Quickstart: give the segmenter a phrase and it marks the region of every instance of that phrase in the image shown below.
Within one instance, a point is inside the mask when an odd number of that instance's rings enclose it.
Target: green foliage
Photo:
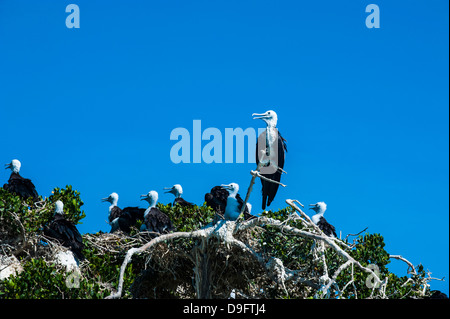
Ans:
[[[310,253],[313,240],[307,240],[298,236],[292,236],[281,233],[276,229],[266,225],[265,230],[260,236],[259,240],[264,252],[268,256],[273,256],[279,258],[287,268],[296,269],[311,261],[311,255]],[[288,207],[275,212],[271,211],[266,211],[262,213],[262,216],[282,221],[287,220],[290,215],[294,213],[293,207]],[[291,220],[286,224],[302,230],[303,226],[300,221]]]
[[[172,204],[166,204],[158,203],[157,207],[170,218],[176,230],[176,231],[187,232],[196,230],[206,225],[212,221],[215,214],[213,210],[205,204],[201,206],[194,205],[193,207],[183,207],[179,205],[172,206]]]
[[[361,263],[362,266],[368,267],[378,274],[380,279],[384,279],[389,272],[386,266],[389,262],[389,254],[384,249],[385,244],[384,239],[380,234],[366,234],[363,236],[359,235],[356,245],[349,252],[350,256]],[[369,274],[356,267],[353,270],[353,277],[352,288],[345,291],[343,297],[348,298],[367,298],[371,296],[375,283],[374,279],[372,280],[368,279]],[[344,287],[343,286],[352,280],[351,271],[352,270],[348,269],[339,275],[337,282],[338,286]],[[332,269],[333,272],[336,269]],[[370,280],[368,285],[368,280]]]
[[[89,279],[83,276],[79,276],[79,284],[78,288],[66,284],[66,280],[72,283],[76,281],[72,279],[75,273],[69,273],[53,264],[48,264],[42,259],[31,259],[23,264],[23,270],[19,275],[10,277],[0,282],[0,298],[11,299],[62,299],[77,298],[93,299],[106,297],[110,293],[106,290],[101,288],[95,280]]]
[[[351,252],[351,256],[360,262],[364,266],[371,264],[376,264],[378,267],[382,275],[385,275],[388,271],[386,265],[390,262],[388,253],[384,249],[385,244],[384,239],[380,234],[367,234],[363,236],[359,236],[358,242],[354,248]]]
[[[80,192],[72,190],[72,186],[68,185],[65,189],[56,188],[52,191],[52,195],[36,204],[35,205],[30,197],[27,201],[22,200],[19,196],[14,195],[0,187],[0,221],[2,225],[9,225],[8,229],[0,229],[0,235],[4,234],[11,237],[17,235],[22,231],[17,219],[16,215],[19,219],[26,233],[32,233],[39,232],[46,223],[50,220],[54,213],[54,204],[57,200],[61,200],[64,204],[65,217],[76,224],[85,217],[85,213],[80,209],[83,204],[80,198]]]
[[[381,280],[385,280],[387,277],[386,295],[391,298],[422,297],[420,292],[424,290],[424,286],[426,274],[421,264],[416,268],[417,274],[410,277],[405,276],[399,277],[388,270],[387,266],[390,262],[389,253],[384,250],[385,245],[383,236],[379,234],[366,234],[363,236],[359,236],[357,243],[350,252],[350,255],[361,263],[364,267],[370,267],[378,275]],[[351,298],[369,298],[373,293],[373,287],[377,288],[375,281],[370,278],[370,275],[363,271],[355,268],[353,276],[353,283],[354,289],[347,290],[342,297]],[[351,280],[351,274],[349,269],[338,276],[338,285],[343,286]],[[426,294],[429,295],[429,288],[425,287]]]
[[[117,289],[117,280],[120,269],[127,252],[127,244],[132,240],[129,236],[121,239],[118,238],[115,243],[110,244],[111,251],[106,253],[91,241],[86,239],[86,237],[95,238],[101,237],[106,234],[99,232],[95,234],[87,234],[83,235],[85,248],[82,252],[88,261],[88,264],[85,268],[85,276],[95,279],[98,282],[104,283],[111,288]],[[129,288],[138,274],[145,269],[145,259],[141,256],[134,256],[131,265],[126,268],[124,284],[125,290],[125,297],[127,297]]]
[[[117,279],[127,251],[131,247],[141,246],[142,242],[137,241],[141,220],[128,236],[122,235],[115,237],[101,232],[83,235],[85,247],[83,251],[86,259],[80,266],[81,272],[78,289],[67,284],[68,277],[72,275],[61,266],[51,262],[47,255],[38,255],[50,249],[41,240],[31,241],[21,248],[22,253],[18,256],[23,268],[21,273],[0,281],[0,298],[104,298],[117,288]],[[139,282],[140,288],[148,289],[151,296],[155,295],[169,297],[192,296],[192,263],[186,258],[192,251],[197,241],[193,239],[187,240],[179,239],[156,246],[150,254],[135,255],[125,271],[123,298],[132,298],[133,283]],[[54,214],[54,203],[60,199],[64,204],[65,217],[76,224],[80,224],[85,215],[80,193],[68,185],[64,188],[55,188],[50,196],[35,204],[31,199],[25,201],[0,187],[0,242],[3,248],[21,244],[21,234],[25,234],[28,238],[40,238],[44,226]],[[300,269],[306,278],[318,278],[323,274],[325,267],[323,259],[313,255],[314,246],[318,243],[306,238],[287,234],[274,227],[265,224],[245,235],[255,250],[267,260],[272,257],[278,257],[288,269]],[[344,248],[353,258],[366,267],[375,266],[381,280],[387,280],[385,295],[391,298],[420,297],[422,290],[429,294],[424,267],[420,264],[416,269],[417,273],[399,277],[388,270],[389,256],[385,249],[384,238],[379,234],[367,234],[359,237],[352,248]],[[195,231],[210,224],[215,218],[215,212],[207,205],[188,207],[158,203],[158,208],[172,220],[176,231],[183,232]],[[370,298],[376,289],[366,283],[370,274],[356,267],[349,267],[337,277],[336,286],[340,289],[346,288],[339,297],[348,298]],[[313,292],[304,286],[296,284],[288,286],[289,295],[285,295],[277,286],[253,276],[249,280],[248,285],[264,285],[265,297],[278,298],[319,297],[320,293]],[[286,225],[300,229],[304,229],[303,223],[290,217],[295,211],[290,207],[276,211],[263,212],[262,216],[282,221]],[[330,277],[345,260],[329,247],[325,247],[323,253]],[[221,257],[228,263],[243,266],[244,258],[233,256],[229,259],[228,253],[216,256],[215,267],[221,267]],[[108,249],[100,246],[94,241],[108,240]],[[174,291],[183,286],[184,293]]]
[[[18,256],[22,266],[23,270],[20,274],[8,278],[0,282],[0,298],[103,298],[111,292],[100,287],[95,277],[89,277],[81,276],[79,288],[69,288],[66,284],[66,279],[69,274],[60,266],[46,262],[44,258],[30,258],[30,256],[45,252],[45,244],[41,241],[32,241],[24,247],[30,248],[28,252]],[[83,203],[78,192],[69,185],[62,189],[56,188],[52,191],[52,195],[36,203],[30,198],[26,201],[0,187],[0,244],[8,244],[7,248],[18,244],[17,238],[23,233],[28,238],[35,238],[34,236],[42,234],[44,225],[49,222],[54,213],[54,203],[60,199],[64,204],[65,217],[76,224],[86,215],[81,209]],[[31,243],[38,244],[34,247],[29,247]]]
[[[296,214],[294,209],[291,207],[289,206],[287,207],[274,212],[271,210],[267,211],[263,211],[261,215],[262,216],[278,220],[283,221],[285,221],[290,215],[294,213]]]
[[[28,216],[28,207],[22,204],[22,199],[18,196],[13,195],[1,187],[0,189],[0,240],[5,240],[6,237],[12,237],[19,234],[21,230],[20,225],[14,215],[19,216]],[[11,214],[12,211],[15,214]]]
[[[56,203],[56,201],[61,200],[64,204],[64,208],[65,218],[72,221],[76,224],[81,224],[80,220],[86,216],[84,212],[80,209],[84,204],[81,199],[80,194],[77,190],[73,190],[71,185],[67,185],[65,189],[56,188],[52,191],[52,195],[49,196],[48,201],[51,203]]]

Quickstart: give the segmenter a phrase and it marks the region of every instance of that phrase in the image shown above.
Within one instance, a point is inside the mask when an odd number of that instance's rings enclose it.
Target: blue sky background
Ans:
[[[174,196],[162,193],[162,187],[180,183],[184,188],[184,199],[200,204],[212,186],[236,181],[245,195],[254,164],[172,164],[169,154],[174,142],[168,138],[175,127],[186,127],[191,133],[193,119],[202,119],[202,128],[216,127],[224,134],[225,128],[263,127],[263,122],[252,120],[251,113],[274,109],[278,114],[278,128],[289,143],[283,182],[289,186],[280,190],[270,209],[285,208],[285,198],[297,199],[306,204],[324,201],[328,204],[326,218],[345,236],[368,227],[368,232],[383,234],[388,253],[402,255],[416,265],[421,263],[437,277],[446,277],[446,282],[433,282],[432,288],[449,293],[449,260],[448,35],[448,1],[231,1],[166,0],[150,1],[22,1],[0,0],[0,162],[5,163],[16,157],[22,162],[22,175],[32,179],[41,195],[49,196],[53,188],[70,184],[81,193],[87,217],[79,227],[81,232],[109,231],[106,221],[108,205],[99,201],[114,191],[120,195],[119,206],[143,205],[138,196],[153,189],[159,192],[161,202],[170,203]],[[65,7],[71,3],[79,4],[81,14],[81,29],[67,29]],[[371,3],[379,4],[381,14],[381,29],[367,29],[365,7]],[[260,182],[250,198],[256,214],[261,206]],[[389,268],[400,275],[406,274],[407,264],[393,260]],[[7,182],[10,172],[1,170],[0,183]]]

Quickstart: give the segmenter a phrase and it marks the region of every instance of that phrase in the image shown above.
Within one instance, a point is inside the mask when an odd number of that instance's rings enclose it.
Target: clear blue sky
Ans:
[[[225,128],[263,127],[263,122],[252,120],[251,113],[274,109],[278,114],[278,127],[288,142],[285,182],[289,187],[280,190],[270,209],[284,208],[286,198],[295,198],[306,204],[324,201],[328,204],[326,217],[344,236],[369,227],[368,232],[384,235],[388,253],[402,255],[416,265],[422,263],[437,277],[447,277],[445,282],[434,282],[432,288],[449,292],[449,234],[448,9],[448,1],[264,1],[159,0],[155,1],[42,1],[0,0],[0,163],[16,158],[22,161],[22,175],[32,179],[41,195],[49,196],[52,189],[70,184],[81,193],[87,217],[79,227],[81,232],[109,231],[106,221],[108,205],[99,200],[114,191],[120,195],[119,206],[143,205],[138,196],[153,189],[159,191],[161,203],[172,202],[173,196],[162,192],[162,187],[180,183],[184,188],[184,199],[200,204],[211,187],[224,183],[238,182],[244,195],[254,164],[172,164],[169,154],[174,142],[168,138],[175,127],[184,127],[192,132],[192,120],[201,119],[203,128],[214,127],[224,132]],[[371,3],[379,4],[381,14],[381,29],[368,29],[365,25],[365,6]],[[78,3],[81,13],[80,29],[66,29],[66,5]],[[260,181],[250,199],[256,214],[261,206]],[[406,265],[394,260],[389,268],[400,274],[406,274]],[[1,170],[0,183],[7,182],[9,172]]]

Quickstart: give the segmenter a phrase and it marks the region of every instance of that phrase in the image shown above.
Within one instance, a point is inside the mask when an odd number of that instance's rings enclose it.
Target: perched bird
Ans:
[[[235,220],[239,217],[240,213],[240,208],[242,208],[242,203],[239,203],[239,202],[236,197],[239,190],[239,185],[235,183],[231,183],[227,185],[220,185],[224,188],[229,191],[229,195],[227,198],[227,202],[225,210],[224,218],[228,220]]]
[[[15,158],[14,160],[4,166],[7,169],[11,169],[12,172],[8,181],[8,183],[4,184],[2,187],[11,193],[15,194],[25,199],[32,197],[34,201],[37,201],[39,196],[36,190],[34,185],[30,179],[23,178],[19,173],[21,166],[21,162]]]
[[[113,221],[116,226],[118,219],[118,218],[121,214],[122,211],[117,205],[119,197],[117,193],[113,192],[108,197],[104,198],[101,199],[102,202],[108,202],[112,204],[109,207],[108,222],[112,227]]]
[[[238,193],[239,187],[237,183],[232,183],[228,185],[217,186],[213,187],[210,192],[205,194],[205,201],[207,205],[215,210],[218,214],[223,216],[228,219],[232,219],[233,215],[237,218],[239,215],[236,210],[240,211],[244,202]],[[251,206],[248,202],[244,211],[244,219],[248,220],[256,217],[250,214]],[[232,191],[233,193],[232,199],[230,199],[231,205],[229,209],[229,213],[225,216],[228,203],[228,199],[231,194]],[[235,200],[237,203],[237,208],[234,208],[235,204]],[[232,212],[233,208],[235,211],[234,213]]]
[[[170,193],[174,195],[175,197],[175,199],[173,203],[174,206],[178,204],[179,205],[183,207],[190,207],[194,206],[194,204],[183,199],[181,196],[183,194],[183,190],[180,184],[176,184],[171,187],[165,187],[164,189],[169,190],[164,193]]]
[[[85,258],[82,252],[83,247],[82,238],[74,223],[70,221],[65,219],[63,210],[64,206],[62,201],[58,200],[55,204],[55,213],[53,217],[46,226],[44,224],[44,235],[51,238],[56,239],[61,245],[70,249],[78,260],[82,260]]]
[[[276,127],[277,123],[277,115],[275,111],[270,110],[262,114],[252,113],[253,119],[262,119],[266,124],[266,130],[261,133],[258,138],[256,148],[256,161],[259,166],[260,161],[263,164],[260,170],[261,175],[275,181],[280,182],[281,176],[285,162],[285,152],[287,152],[286,140],[281,135]],[[269,206],[274,199],[278,189],[279,184],[274,183],[261,179],[262,187],[262,209],[265,210],[266,206]]]
[[[229,196],[229,192],[224,188],[220,186],[214,186],[210,191],[210,192],[205,194],[205,201],[207,205],[208,206],[212,208],[215,212],[223,216],[225,212],[226,205],[228,196]]]
[[[117,193],[113,192],[106,198],[101,199],[104,202],[110,202],[109,213],[108,219],[111,226],[110,234],[111,233],[119,229],[128,234],[130,233],[131,229],[137,222],[137,220],[143,220],[144,216],[145,209],[137,207],[127,207],[120,209],[117,205],[119,197]]]
[[[313,223],[317,225],[327,236],[336,237],[337,237],[335,230],[335,227],[327,222],[327,220],[323,217],[325,210],[326,212],[327,205],[323,202],[319,202],[315,204],[310,204],[311,208],[309,208],[313,210],[317,213],[311,217]]]
[[[141,226],[141,231],[147,231],[162,234],[168,233],[174,229],[173,225],[171,221],[168,216],[159,210],[156,206],[158,199],[158,193],[152,190],[147,194],[141,196],[141,200],[145,200],[149,203],[149,207],[145,210],[144,215],[144,222]]]

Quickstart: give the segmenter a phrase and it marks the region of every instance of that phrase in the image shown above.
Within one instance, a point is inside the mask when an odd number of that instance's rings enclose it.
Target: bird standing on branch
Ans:
[[[327,208],[327,205],[323,202],[319,202],[315,204],[310,204],[311,207],[309,208],[316,212],[316,214],[312,216],[311,220],[328,236],[335,237],[337,237],[335,230],[335,227],[327,222],[327,221],[323,216]]]
[[[263,177],[279,183],[274,183],[261,178],[262,188],[262,209],[265,210],[266,206],[269,206],[274,199],[277,193],[282,172],[286,173],[283,169],[285,161],[285,153],[287,152],[286,141],[281,135],[276,127],[278,118],[276,112],[272,110],[270,110],[262,114],[252,113],[253,119],[262,119],[266,124],[266,130],[259,135],[256,146],[256,162],[258,165],[261,163],[260,173]]]

